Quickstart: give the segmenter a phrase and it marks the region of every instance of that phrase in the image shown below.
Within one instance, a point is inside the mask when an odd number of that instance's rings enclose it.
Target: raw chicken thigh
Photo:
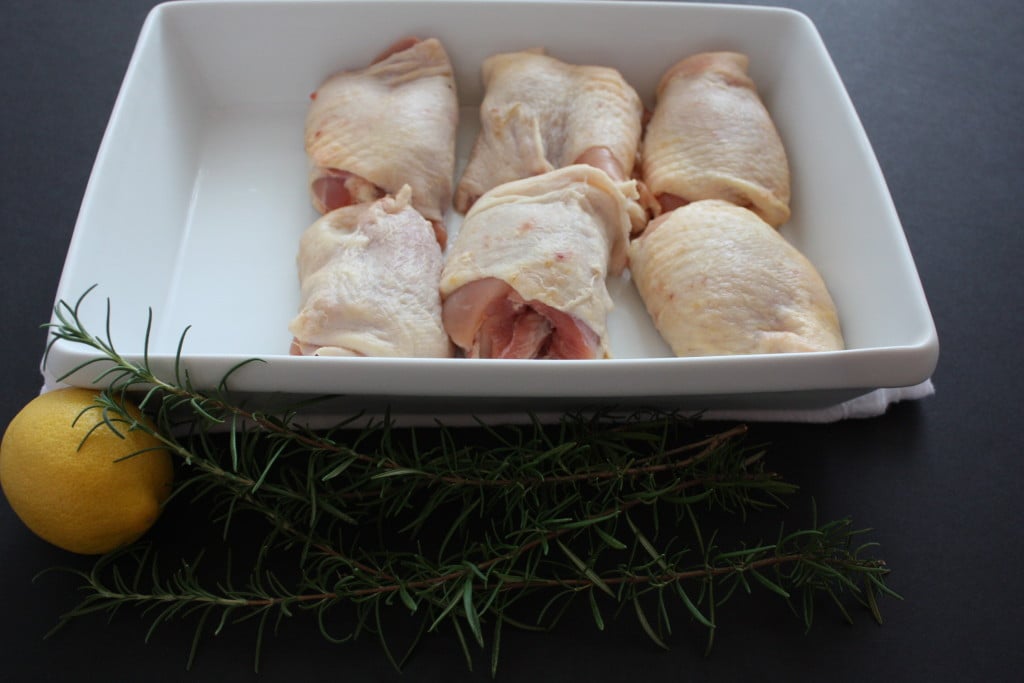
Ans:
[[[747,72],[748,58],[741,53],[712,52],[693,55],[675,64],[662,77],[657,90],[657,100],[642,146],[642,176],[647,188],[666,211],[700,199],[723,199],[752,210],[775,228],[789,219],[790,183],[788,162],[780,137]]]
[[[480,197],[467,214],[447,256],[441,280],[444,325],[451,338],[469,357],[574,359],[607,357],[606,319],[612,305],[605,277],[621,273],[625,267],[630,223],[627,204],[637,197],[635,180],[615,182],[605,172],[588,165],[580,164],[500,185]]]
[[[435,238],[432,226],[410,205],[411,189],[405,185],[394,198],[389,196],[372,203],[339,208],[321,217],[302,234],[297,262],[301,292],[301,310],[288,327],[294,336],[293,355],[420,357],[448,357],[454,351],[442,325],[438,285],[443,263],[442,251]]]
[[[640,238],[633,241],[630,248],[630,271],[657,329],[677,356],[696,356],[836,350],[844,347],[836,309],[821,277],[812,264],[773,228],[750,211],[721,200],[696,201],[653,220]]]
[[[641,137],[643,106],[636,92],[614,68],[568,64],[535,50],[492,55],[483,62],[482,71],[485,96],[480,108],[481,129],[456,191],[455,209],[465,213],[483,193],[503,183],[543,173],[577,163],[586,163],[602,169],[615,181],[628,180],[633,172]],[[646,214],[635,200],[630,208],[635,230],[646,224]]]
[[[386,194],[394,194],[405,184],[412,188],[412,205],[432,223],[442,245],[445,239],[444,214],[451,200],[455,160],[455,138],[458,119],[458,105],[451,63],[440,41],[407,39],[394,44],[366,69],[339,72],[325,81],[312,95],[306,121],[305,146],[312,165],[310,187],[313,204],[322,213],[350,204],[372,201]]]

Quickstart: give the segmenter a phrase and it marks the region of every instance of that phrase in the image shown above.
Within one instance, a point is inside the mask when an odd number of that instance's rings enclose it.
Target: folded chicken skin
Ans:
[[[456,189],[455,209],[465,213],[482,194],[503,183],[543,173],[577,163],[586,163],[602,169],[614,180],[627,180],[632,176],[640,142],[643,106],[636,92],[615,69],[600,66],[567,64],[536,49],[492,55],[481,65],[485,95],[480,110],[480,130],[466,168]],[[646,223],[646,215],[635,201],[630,212],[637,229]]]
[[[440,243],[444,244],[444,215],[451,201],[455,161],[455,139],[458,120],[458,105],[451,63],[441,43],[434,39],[403,39],[380,55],[374,63],[361,70],[343,71],[330,77],[312,94],[305,127],[305,147],[311,161],[310,190],[314,206],[322,213],[350,204],[372,201],[386,194],[395,194],[404,184],[412,188],[412,205],[435,226]]]
[[[630,245],[630,271],[633,279],[657,329],[677,356],[698,356],[838,350],[844,346],[837,313],[825,284],[815,267],[773,228],[754,213],[722,200],[702,200],[686,205],[652,220],[644,234]]]
[[[444,325],[451,338],[470,357],[505,358],[603,358],[609,355],[605,320],[613,304],[606,285],[606,276],[620,274],[626,266],[630,221],[627,205],[637,197],[635,180],[614,182],[604,171],[582,163],[500,185],[480,197],[469,211],[449,249],[441,279]]]
[[[288,327],[294,336],[291,352],[296,355],[414,357],[448,357],[454,350],[443,328],[438,284],[443,263],[442,251],[435,238],[433,227],[410,205],[411,189],[405,185],[395,197],[388,196],[372,203],[346,206],[325,214],[302,234],[297,261],[301,293],[301,309]]]
[[[742,54],[729,52],[708,52],[694,55],[680,61],[667,70],[660,80],[655,106],[642,145],[642,179],[665,211],[701,199],[721,199],[751,209],[775,228],[789,219],[790,183],[788,160],[777,130],[747,71],[748,57]]]

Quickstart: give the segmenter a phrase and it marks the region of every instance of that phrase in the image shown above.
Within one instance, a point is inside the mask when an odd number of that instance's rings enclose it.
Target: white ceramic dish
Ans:
[[[190,325],[182,358],[197,386],[214,387],[227,370],[248,357],[265,359],[232,376],[232,388],[252,395],[339,393],[339,408],[390,405],[400,411],[430,414],[555,409],[596,404],[651,404],[688,409],[818,407],[834,404],[875,388],[912,385],[930,377],[938,358],[937,334],[906,240],[870,145],[816,28],[804,15],[784,9],[712,5],[628,2],[336,1],[324,2],[177,2],[155,7],[142,31],[92,172],[60,282],[57,299],[72,302],[95,283],[80,312],[91,331],[104,332],[109,298],[111,336],[124,355],[141,357],[149,309],[154,315],[148,356],[155,366],[170,369],[181,334]],[[837,302],[848,350],[827,353],[676,359],[659,339],[628,278],[611,283],[617,306],[611,321],[612,361],[515,361],[289,357],[287,324],[299,305],[294,260],[299,235],[315,218],[306,190],[307,164],[301,140],[308,93],[338,68],[359,67],[396,39],[409,34],[440,37],[454,62],[463,109],[459,148],[463,161],[476,130],[480,62],[492,52],[541,46],[565,61],[616,66],[650,105],[657,80],[668,66],[692,52],[729,49],[750,55],[751,72],[789,150],[793,176],[793,219],[781,231],[817,265]],[[46,371],[61,375],[92,357],[87,348],[59,341],[51,350]],[[98,374],[95,367],[73,373],[65,382],[87,386]]]

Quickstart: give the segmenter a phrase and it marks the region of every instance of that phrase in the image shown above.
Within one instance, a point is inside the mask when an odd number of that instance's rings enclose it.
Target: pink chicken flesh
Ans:
[[[590,328],[575,318],[539,301],[526,301],[506,283],[496,278],[486,278],[462,286],[447,298],[443,310],[443,318],[446,329],[454,342],[466,350],[467,357],[516,359],[590,359],[598,357],[600,349],[598,338]]]

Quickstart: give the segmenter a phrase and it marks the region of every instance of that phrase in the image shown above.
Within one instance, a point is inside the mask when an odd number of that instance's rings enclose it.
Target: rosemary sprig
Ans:
[[[215,392],[198,391],[180,362],[187,329],[180,339],[173,378],[160,378],[149,365],[150,313],[143,359],[136,363],[118,353],[110,337],[109,311],[106,337],[92,335],[82,324],[77,304],[58,303],[51,336],[96,350],[97,381],[108,385],[95,405],[112,424],[150,431],[181,459],[183,475],[170,503],[207,501],[225,539],[236,540],[244,516],[247,531],[260,529],[251,571],[210,582],[199,574],[200,558],[167,572],[144,543],[99,559],[90,571],[71,570],[83,583],[87,597],[59,619],[58,626],[85,614],[138,604],[152,616],[150,633],[168,619],[189,616],[198,621],[189,664],[203,635],[215,634],[239,620],[257,619],[257,657],[267,624],[302,611],[313,611],[324,637],[338,643],[375,633],[390,661],[400,667],[408,655],[396,656],[385,634],[389,613],[414,617],[420,636],[448,626],[460,643],[470,667],[476,650],[490,647],[492,673],[498,666],[502,627],[550,629],[571,602],[585,598],[599,630],[607,615],[629,606],[652,641],[665,648],[675,605],[707,630],[709,651],[717,625],[717,607],[736,593],[762,589],[787,601],[810,628],[817,600],[825,596],[850,620],[849,602],[861,603],[880,621],[879,595],[898,596],[885,584],[889,571],[883,561],[869,557],[873,544],[854,544],[862,533],[848,520],[827,522],[727,551],[718,547],[718,533],[706,534],[705,518],[713,514],[739,517],[772,509],[797,488],[764,468],[764,450],[744,444],[744,427],[699,435],[700,422],[664,412],[567,414],[556,424],[455,429],[401,430],[386,419],[355,428],[351,420],[318,432],[301,425],[297,408],[271,413],[249,409],[231,397],[229,372]],[[156,430],[135,422],[121,405],[128,394],[141,395],[140,404],[155,418]],[[331,633],[329,614],[346,609],[354,616],[344,636]]]

